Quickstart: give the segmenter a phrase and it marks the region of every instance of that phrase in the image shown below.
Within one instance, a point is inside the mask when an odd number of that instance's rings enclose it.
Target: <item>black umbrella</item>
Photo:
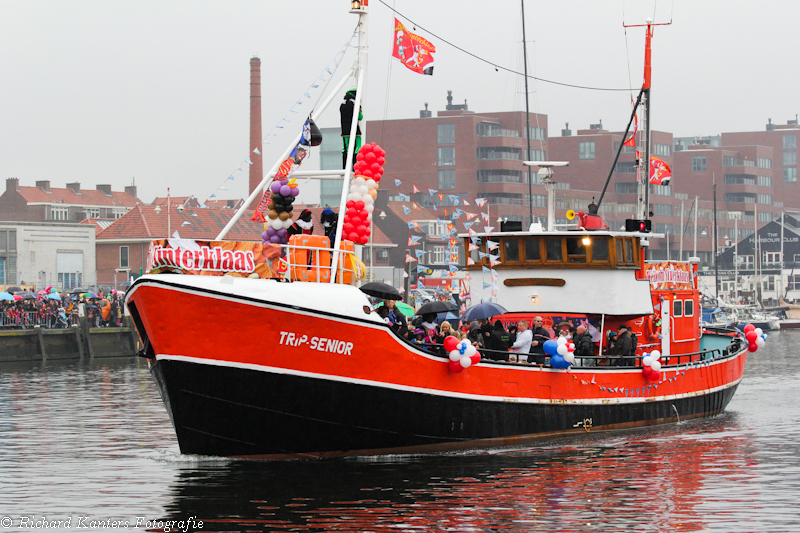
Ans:
[[[89,292],[88,289],[82,288],[75,288],[70,291],[70,294],[80,294],[84,293]]]
[[[22,292],[18,292],[14,295],[18,296],[22,296],[23,300],[33,299],[37,299],[37,295],[33,293],[24,291],[20,291]]]
[[[360,288],[361,291],[368,295],[387,300],[401,300],[402,297],[397,289],[385,283],[377,282],[372,282],[364,284]]]
[[[13,294],[16,292],[20,292],[23,290],[19,287],[14,286],[9,288],[4,291],[11,294]]]
[[[433,301],[425,304],[418,309],[416,313],[418,315],[432,314],[436,314],[451,311],[458,311],[458,307],[454,304],[444,301]]]

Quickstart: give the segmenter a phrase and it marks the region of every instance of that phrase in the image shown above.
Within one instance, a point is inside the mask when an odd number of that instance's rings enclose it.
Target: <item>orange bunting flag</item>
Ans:
[[[412,185],[413,189],[412,188],[412,193],[418,193],[420,192],[418,188],[417,189],[416,185]]]
[[[638,129],[638,115],[634,115],[634,129],[629,138],[622,144],[625,146],[635,147],[636,143],[635,139]]]
[[[650,184],[667,186],[669,183],[672,175],[670,166],[664,161],[655,157],[650,157],[650,175],[649,180]]]
[[[467,265],[474,265],[475,263],[475,261],[470,257],[468,257],[467,260]]]
[[[412,208],[415,210],[420,210],[420,208],[416,203],[412,202]]]
[[[409,69],[420,74],[429,75],[433,75],[434,61],[432,54],[436,51],[434,45],[425,39],[408,31],[401,22],[395,19],[394,39],[392,57],[396,59]]]

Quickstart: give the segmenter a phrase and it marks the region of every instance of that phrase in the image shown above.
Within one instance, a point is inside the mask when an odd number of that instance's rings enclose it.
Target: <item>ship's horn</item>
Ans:
[[[566,213],[566,218],[569,220],[573,220],[575,217],[575,212],[572,210],[568,210]]]

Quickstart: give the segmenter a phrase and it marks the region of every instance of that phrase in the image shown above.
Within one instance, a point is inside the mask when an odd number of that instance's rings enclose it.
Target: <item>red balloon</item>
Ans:
[[[749,331],[753,331],[756,329],[754,325],[750,323],[749,323],[745,325],[743,329],[744,333],[748,333]]]
[[[363,150],[360,150],[358,154],[356,156],[357,161],[362,161],[364,158]]]
[[[382,173],[378,173],[380,174],[374,174],[372,178],[376,183],[379,183],[382,176]]]
[[[643,376],[644,375],[645,377],[649,377],[653,371],[652,367],[646,365],[642,367]]]
[[[374,142],[369,143],[370,146],[372,150],[375,150],[376,146],[379,149],[378,145],[373,141]]]
[[[349,209],[353,207],[355,202],[352,200],[348,200],[346,204],[346,208]]]
[[[384,157],[385,159],[386,154],[385,150],[381,149],[380,151],[381,153],[381,157]]]
[[[379,156],[376,161],[379,165],[383,166],[386,160],[384,156],[385,156],[385,152],[383,152],[383,155]]]
[[[360,236],[362,236],[364,235],[366,231],[366,228],[363,224],[358,226],[355,229],[356,233]]]
[[[747,332],[745,336],[749,344],[754,344],[756,340],[758,337],[757,333],[753,330],[751,330]]]
[[[449,361],[449,365],[451,372],[456,373],[462,372],[463,371],[463,367],[461,365],[459,361]]]
[[[472,356],[470,358],[473,365],[479,363],[481,359],[481,356],[479,352],[477,352]]]
[[[355,211],[360,211],[364,210],[365,204],[363,201],[359,200],[354,202],[354,208],[357,210]]]
[[[575,348],[574,345],[569,345],[568,348],[568,352],[574,352]]]
[[[452,351],[455,350],[460,341],[456,337],[452,336],[449,336],[444,339],[443,344],[445,350],[448,354]]]
[[[373,176],[372,170],[366,169],[360,174],[363,176],[367,178],[372,178]]]
[[[651,381],[659,381],[661,378],[661,372],[659,371],[652,371],[649,376],[648,376]]]
[[[366,236],[361,236],[359,240],[360,244],[364,245],[368,243],[369,242],[369,238]]]
[[[748,347],[748,351],[752,353],[757,351],[758,347],[755,343],[751,343]]]
[[[371,165],[372,163],[376,162],[377,158],[374,152],[368,152],[364,157],[364,161],[369,164]]]
[[[380,164],[376,163],[378,161],[374,162],[369,165],[369,170],[370,170],[374,173],[372,174],[376,173],[381,172],[382,168]]]
[[[351,232],[348,236],[348,240],[349,240],[355,243],[355,242],[359,242],[359,237],[358,233],[354,232]]]
[[[343,230],[345,235],[348,235],[354,231],[355,229],[354,225],[348,222],[343,225]]]
[[[364,235],[368,237],[370,236],[371,232],[367,224],[366,229]]]

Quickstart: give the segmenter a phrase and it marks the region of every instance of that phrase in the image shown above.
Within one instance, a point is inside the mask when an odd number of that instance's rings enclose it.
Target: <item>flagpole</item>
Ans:
[[[521,0],[522,20],[523,42],[524,68],[525,94],[526,125],[527,156],[525,159],[529,160],[534,159],[531,157],[530,126],[529,97],[528,81],[527,58],[526,36],[525,29],[524,0]],[[528,228],[533,221],[532,181],[532,176],[530,165],[527,170],[528,183],[529,187],[529,221]]]

